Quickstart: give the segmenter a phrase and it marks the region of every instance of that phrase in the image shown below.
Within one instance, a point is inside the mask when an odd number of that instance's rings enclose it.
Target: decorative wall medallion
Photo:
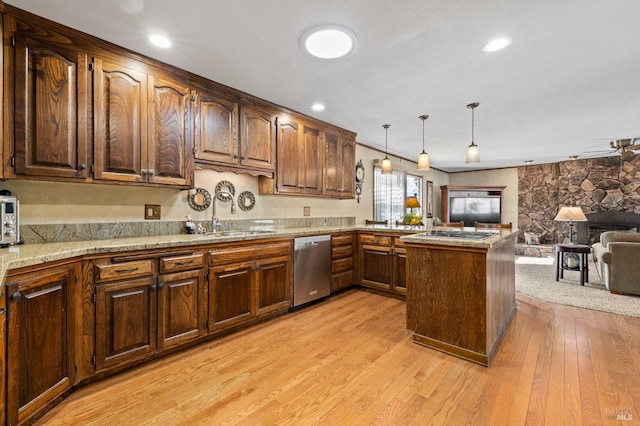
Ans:
[[[212,199],[210,193],[206,189],[200,188],[195,188],[195,194],[191,195],[188,195],[188,203],[191,208],[197,211],[202,211],[206,209],[210,206]]]
[[[365,170],[361,158],[356,165],[355,170],[355,189],[356,199],[359,204],[362,191],[362,186],[364,181],[365,175]]]
[[[232,182],[226,180],[222,180],[216,185],[215,190],[216,194],[222,191],[227,192],[232,195],[231,196],[224,194],[217,196],[218,199],[222,201],[230,201],[235,194],[235,188]]]
[[[255,198],[254,194],[249,191],[244,191],[239,194],[237,199],[237,203],[241,210],[248,211],[252,209],[255,205]]]

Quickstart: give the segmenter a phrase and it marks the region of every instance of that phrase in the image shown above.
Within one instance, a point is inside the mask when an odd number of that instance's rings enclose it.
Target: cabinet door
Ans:
[[[401,293],[406,293],[406,249],[396,249],[394,260],[394,264],[393,268],[394,274],[393,285],[393,289]]]
[[[149,108],[149,129],[147,154],[148,160],[147,179],[149,183],[183,187],[191,187],[194,178],[193,147],[192,91],[185,83],[158,76],[149,76],[148,82]]]
[[[355,142],[352,138],[343,137],[341,140],[341,158],[340,173],[341,177],[340,196],[343,198],[355,198]]]
[[[190,271],[160,276],[158,284],[158,348],[164,348],[178,345],[201,336],[204,331],[204,309],[205,305],[204,294],[204,274],[203,270]]]
[[[146,181],[147,161],[147,74],[116,63],[95,59],[94,78],[94,178],[100,180],[111,180],[137,183]]]
[[[390,289],[392,280],[392,271],[393,265],[391,252],[389,247],[363,246],[360,250],[360,255],[361,263],[360,267],[361,275],[361,284],[384,289]]]
[[[299,174],[299,167],[302,159],[300,153],[298,129],[300,124],[290,120],[284,120],[278,119],[277,148],[278,167],[277,176],[278,192],[285,193],[293,193],[302,192],[304,187]]]
[[[246,106],[241,107],[241,140],[240,161],[242,166],[252,168],[257,168],[271,171],[275,170],[276,159],[275,122],[275,117],[270,113],[257,108]]]
[[[206,162],[218,163],[235,166],[239,163],[238,155],[239,151],[238,140],[238,107],[236,103],[221,98],[212,93],[204,92],[199,92],[198,97],[196,116],[196,159]]]
[[[291,289],[290,268],[291,260],[290,256],[280,256],[275,258],[256,261],[256,291],[255,289],[256,314],[262,314],[290,306],[291,302]]]
[[[208,322],[210,332],[247,320],[253,316],[251,302],[252,281],[254,276],[252,261],[232,264],[209,268],[209,314]]]
[[[156,350],[156,278],[146,278],[96,285],[96,370],[115,366],[139,358]]]
[[[87,55],[34,40],[19,32],[16,36],[15,61],[15,173],[19,175],[48,177],[87,178],[87,170],[89,95],[88,80],[88,62]]]
[[[341,142],[338,134],[336,133],[324,131],[325,155],[325,177],[324,190],[325,194],[334,196],[340,194],[342,184],[341,180],[343,175],[342,170],[342,161],[341,157],[342,153],[341,146]]]
[[[72,264],[9,278],[6,285],[8,302],[7,373],[7,424],[22,423],[38,413],[72,386],[74,378],[73,337],[75,332],[73,305],[71,298],[75,292],[76,280],[79,274],[79,265]]]
[[[322,148],[322,143],[319,130],[308,126],[304,126],[303,130],[302,153],[299,157],[304,161],[298,164],[300,168],[300,174],[304,192],[310,194],[320,194],[322,190],[323,174],[324,164],[323,160],[324,156]]]

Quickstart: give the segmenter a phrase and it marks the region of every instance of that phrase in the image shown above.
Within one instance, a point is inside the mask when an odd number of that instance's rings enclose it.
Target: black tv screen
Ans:
[[[465,227],[474,227],[474,222],[493,223],[500,223],[501,219],[500,214],[500,198],[496,197],[452,197],[449,199],[450,207],[450,216],[449,221],[454,222],[458,222],[463,221]]]

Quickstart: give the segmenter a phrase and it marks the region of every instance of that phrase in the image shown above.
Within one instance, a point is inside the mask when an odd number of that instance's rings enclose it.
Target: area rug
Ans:
[[[599,277],[593,262],[589,261],[589,282],[584,286],[580,286],[580,275],[578,271],[564,271],[564,278],[559,281],[555,281],[554,257],[533,257],[517,256],[516,261],[516,291],[549,302],[637,317],[640,317],[640,297],[628,296],[612,294],[606,290]]]

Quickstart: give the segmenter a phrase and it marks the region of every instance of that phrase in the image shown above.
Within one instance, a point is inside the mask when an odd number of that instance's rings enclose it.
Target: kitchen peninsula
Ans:
[[[402,237],[406,251],[407,297],[407,328],[413,332],[414,342],[484,365],[489,366],[506,331],[516,311],[515,294],[515,243],[518,232],[501,231],[481,239],[457,238],[419,234]]]

